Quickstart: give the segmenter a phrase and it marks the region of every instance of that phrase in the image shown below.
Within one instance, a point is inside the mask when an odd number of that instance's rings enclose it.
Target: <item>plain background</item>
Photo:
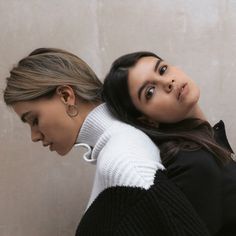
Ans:
[[[220,119],[225,121],[229,139],[234,150],[236,150],[236,127],[235,123],[236,115],[235,101],[236,77],[236,0],[83,0],[0,0],[0,86],[2,91],[5,85],[5,78],[9,75],[9,71],[17,61],[39,47],[59,47],[70,51],[81,57],[92,67],[102,80],[114,59],[123,54],[139,50],[149,50],[154,52],[171,63],[180,67],[196,81],[200,87],[202,93],[200,103],[212,125]],[[60,157],[55,153],[51,153],[39,144],[31,143],[29,129],[11,110],[5,106],[1,97],[0,105],[0,236],[72,236],[86,206],[92,184],[94,166],[83,161],[81,152],[74,150],[65,157]]]

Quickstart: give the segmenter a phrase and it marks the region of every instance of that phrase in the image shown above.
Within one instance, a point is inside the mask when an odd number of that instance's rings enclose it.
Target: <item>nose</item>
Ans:
[[[164,83],[164,90],[168,93],[172,91],[174,87],[175,80],[174,79],[170,79],[172,80],[166,81]]]
[[[31,139],[33,142],[37,142],[43,139],[43,134],[37,129],[31,128]]]

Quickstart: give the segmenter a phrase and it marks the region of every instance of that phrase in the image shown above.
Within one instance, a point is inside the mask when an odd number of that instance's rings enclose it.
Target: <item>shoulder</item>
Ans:
[[[156,171],[159,169],[164,169],[163,165],[160,162],[160,157],[159,150],[149,137],[142,132],[132,127],[127,126],[125,129],[126,132],[118,132],[114,133],[101,151],[98,157],[97,164],[97,170],[99,173],[100,178],[102,178],[104,183],[106,187],[117,186],[132,186],[141,187],[146,189],[150,187],[153,183]]]
[[[132,151],[130,152],[134,155],[143,157],[147,155],[151,155],[148,157],[154,157],[154,160],[160,160],[159,151],[158,147],[157,147],[147,135],[141,131],[133,127],[128,125],[122,124],[122,126],[118,126],[117,128],[112,134],[110,138],[105,147],[105,151],[107,151],[116,147],[118,148],[115,150],[119,152],[119,154],[123,154],[127,155],[127,152]]]
[[[110,155],[111,151],[113,157],[120,157],[125,156],[127,159],[128,157],[143,158],[160,162],[160,154],[158,148],[146,134],[139,130],[127,124],[117,121],[110,128],[107,137],[103,137],[106,142],[100,154],[100,156],[106,155]]]
[[[207,170],[211,169],[220,170],[220,167],[216,160],[216,157],[208,151],[201,148],[202,149],[200,149],[193,151],[180,151],[175,157],[173,163],[173,165],[178,164],[178,165],[190,167],[190,168],[201,169],[202,171],[206,169]]]
[[[175,157],[171,164],[167,166],[168,174],[169,178],[183,185],[188,185],[197,184],[201,183],[207,186],[213,186],[217,185],[217,186],[221,184],[222,174],[222,168],[217,162],[215,157],[209,152],[202,149],[194,151],[180,151]]]

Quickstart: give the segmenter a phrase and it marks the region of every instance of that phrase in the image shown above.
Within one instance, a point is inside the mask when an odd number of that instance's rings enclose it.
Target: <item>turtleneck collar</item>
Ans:
[[[103,103],[92,110],[88,115],[83,123],[79,133],[78,136],[76,143],[85,143],[93,148],[97,142],[99,138],[104,132],[105,130],[109,128],[116,119],[111,115],[105,103]]]

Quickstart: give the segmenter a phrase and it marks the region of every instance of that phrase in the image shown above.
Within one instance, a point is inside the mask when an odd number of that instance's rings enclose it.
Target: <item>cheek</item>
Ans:
[[[197,102],[199,100],[200,96],[200,90],[198,86],[196,89],[196,96]]]
[[[158,122],[171,122],[177,118],[179,117],[180,109],[178,106],[178,104],[176,104],[174,99],[170,96],[165,96],[165,93],[162,97],[161,95],[158,99],[152,101],[152,102],[146,111],[146,115],[155,120]]]
[[[76,128],[72,119],[66,115],[65,116],[61,115],[61,117],[57,118],[48,128],[47,134],[49,135],[52,140],[53,143],[53,141],[58,144],[58,148],[64,150],[73,145],[75,141],[76,135]]]
[[[193,104],[197,103],[200,97],[200,90],[198,86],[196,85],[194,81],[192,81],[191,86],[192,87],[190,93],[191,91],[190,98],[190,102],[194,103]]]
[[[43,118],[41,119],[39,124],[39,128],[44,135],[49,138],[56,138],[61,132],[62,134],[64,130],[65,132],[65,127],[66,123],[65,119],[64,119],[62,114],[61,114],[57,116],[53,116],[47,117],[44,119]]]

